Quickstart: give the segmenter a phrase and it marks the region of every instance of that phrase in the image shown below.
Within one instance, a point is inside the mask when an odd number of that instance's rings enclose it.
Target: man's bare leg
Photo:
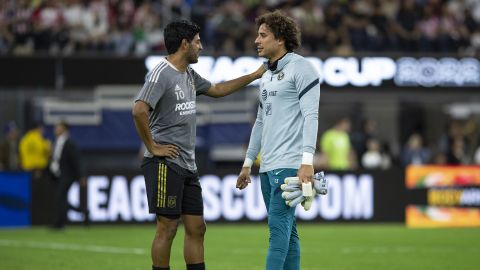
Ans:
[[[183,222],[185,227],[184,252],[184,257],[188,270],[189,265],[195,265],[204,264],[204,237],[206,230],[206,225],[203,216],[189,215],[182,215]]]
[[[169,267],[170,256],[172,243],[176,233],[179,222],[179,219],[171,219],[161,216],[157,216],[156,232],[155,237],[152,244],[151,252],[152,262],[154,267],[165,268]]]

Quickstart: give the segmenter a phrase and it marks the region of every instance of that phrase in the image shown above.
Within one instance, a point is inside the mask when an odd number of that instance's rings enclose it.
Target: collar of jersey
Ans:
[[[272,64],[269,67],[267,62],[267,67],[273,74],[280,72],[284,67],[290,60],[294,54],[293,52],[288,52],[283,56]]]
[[[181,74],[186,73],[179,70],[169,61],[168,61],[166,57],[163,58],[166,63],[172,68],[179,73],[183,73]]]

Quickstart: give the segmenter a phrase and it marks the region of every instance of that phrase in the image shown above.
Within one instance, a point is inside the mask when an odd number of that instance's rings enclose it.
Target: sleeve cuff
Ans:
[[[304,152],[302,158],[302,163],[300,164],[313,165],[313,153]]]
[[[251,167],[253,164],[253,160],[249,158],[245,158],[245,159],[244,163],[242,167],[246,167],[251,168]]]

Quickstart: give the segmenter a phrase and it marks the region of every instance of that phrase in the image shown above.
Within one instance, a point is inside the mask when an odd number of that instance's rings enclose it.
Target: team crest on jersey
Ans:
[[[277,78],[277,80],[282,80],[284,78],[284,74],[282,70],[278,75]]]
[[[189,78],[188,80],[188,84],[191,86],[192,92],[193,93],[197,92],[196,91],[196,89],[192,79]]]
[[[176,206],[176,197],[178,196],[168,196],[168,208],[175,208]]]

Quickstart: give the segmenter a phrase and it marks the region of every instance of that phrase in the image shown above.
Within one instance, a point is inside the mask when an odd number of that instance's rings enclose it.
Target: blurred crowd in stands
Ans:
[[[244,54],[254,54],[255,17],[269,10],[280,9],[295,19],[301,27],[303,44],[302,53],[314,54],[324,52],[346,55],[358,52],[435,52],[462,53],[472,55],[480,53],[480,1],[475,0],[205,0],[1,0],[0,5],[0,54],[31,54],[39,52],[71,54],[78,53],[110,53],[122,55],[142,55],[150,53],[164,53],[163,27],[173,19],[191,19],[202,28],[201,36],[205,50],[211,53]]]
[[[323,133],[319,139],[315,161],[315,167],[321,169],[340,170],[371,169],[388,169],[392,167],[405,167],[411,165],[480,165],[480,127],[477,120],[472,117],[465,120],[451,120],[437,141],[427,143],[421,131],[412,133],[398,151],[393,151],[388,143],[381,141],[376,133],[376,123],[370,119],[365,119],[358,130],[351,130],[351,122],[349,118],[345,117],[339,119],[334,126]]]

